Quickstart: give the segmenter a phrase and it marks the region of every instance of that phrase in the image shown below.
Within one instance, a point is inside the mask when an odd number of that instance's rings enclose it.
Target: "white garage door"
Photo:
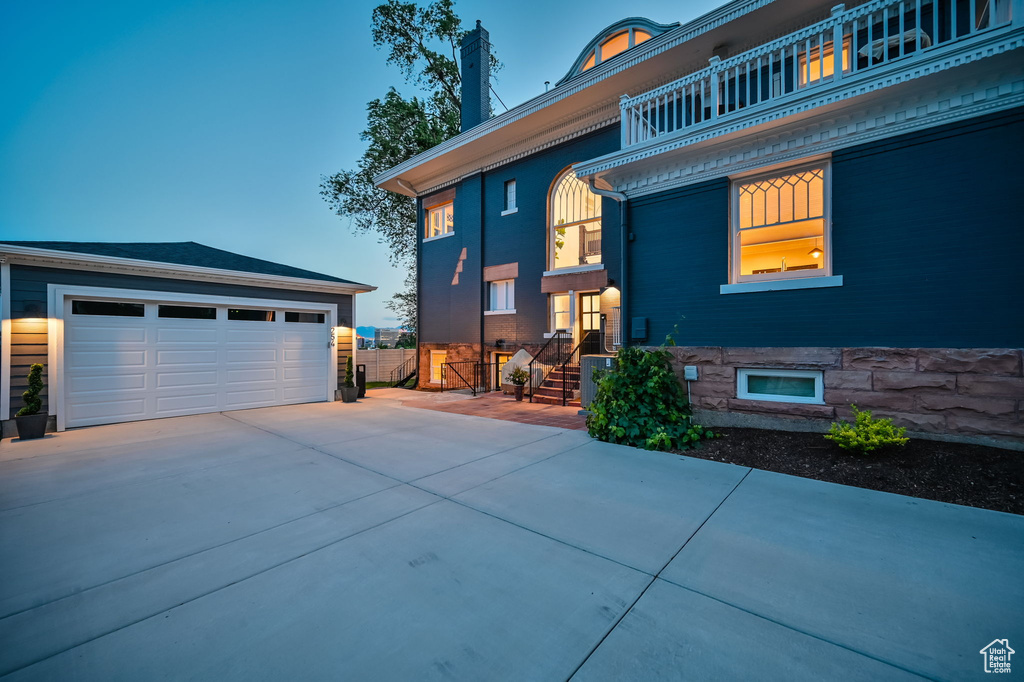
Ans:
[[[328,400],[331,350],[328,346],[331,332],[324,313],[280,308],[235,308],[223,305],[67,298],[64,305],[64,392],[65,426],[71,427],[314,401]]]

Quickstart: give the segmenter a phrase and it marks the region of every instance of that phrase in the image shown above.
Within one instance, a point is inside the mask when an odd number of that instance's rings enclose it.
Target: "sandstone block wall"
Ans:
[[[700,378],[690,386],[694,409],[776,417],[786,420],[818,420],[822,431],[831,420],[851,418],[851,402],[914,432],[1016,444],[1024,443],[1024,352],[1018,348],[787,348],[671,347],[679,379],[686,365],[698,365]],[[763,367],[783,369],[822,369],[825,405],[813,405],[737,399],[736,369]],[[807,430],[805,423],[797,430]]]

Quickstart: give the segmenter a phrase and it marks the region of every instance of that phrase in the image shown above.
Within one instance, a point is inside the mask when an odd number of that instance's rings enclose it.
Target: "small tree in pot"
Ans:
[[[346,403],[356,402],[359,390],[354,381],[353,358],[349,354],[346,364],[346,375],[344,385],[341,389],[342,401]]]
[[[524,385],[529,379],[529,373],[522,367],[516,367],[508,376],[509,383],[513,384],[513,390],[516,401],[522,401],[524,393]]]
[[[22,395],[24,405],[17,413],[15,417],[19,438],[24,439],[40,438],[44,435],[48,418],[46,413],[39,414],[42,404],[39,395],[43,388],[42,372],[44,367],[41,363],[32,364],[28,376],[28,388]]]

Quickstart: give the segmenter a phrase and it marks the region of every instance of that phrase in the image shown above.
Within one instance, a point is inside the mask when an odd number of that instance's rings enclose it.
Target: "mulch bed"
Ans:
[[[817,433],[798,433],[742,428],[714,429],[724,437],[703,442],[701,448],[680,453],[687,456],[718,461],[825,481],[922,498],[1024,515],[1024,452],[976,445],[914,439],[902,447],[886,447],[863,456],[846,452]]]

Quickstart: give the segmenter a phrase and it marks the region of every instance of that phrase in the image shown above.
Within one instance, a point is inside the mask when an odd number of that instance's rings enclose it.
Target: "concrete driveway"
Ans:
[[[585,433],[403,407],[391,400],[369,399],[359,403],[284,407],[83,429],[32,442],[3,441],[0,452],[0,670],[12,680],[256,680],[566,680],[744,679],[773,680],[984,679],[981,648],[998,637],[1024,652],[1024,517],[930,502],[590,441]]]

